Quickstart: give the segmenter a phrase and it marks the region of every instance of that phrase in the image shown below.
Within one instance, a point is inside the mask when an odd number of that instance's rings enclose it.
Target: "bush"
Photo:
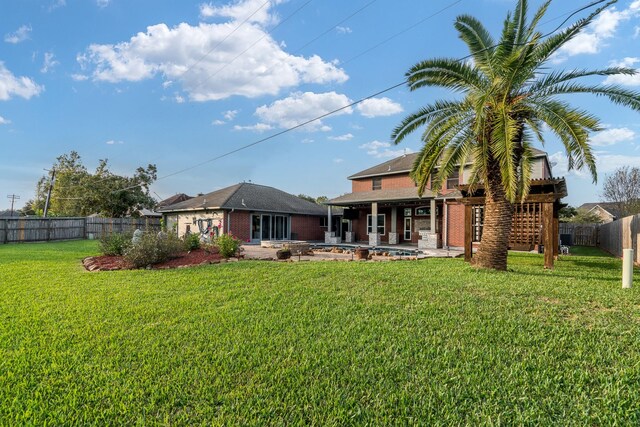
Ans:
[[[219,252],[222,257],[227,258],[236,255],[239,251],[242,241],[229,234],[222,234],[215,239],[215,245],[219,248]]]
[[[191,233],[192,234],[186,234],[183,236],[184,246],[187,251],[198,249],[201,247],[200,236],[199,234],[195,234]]]
[[[132,246],[127,250],[124,257],[130,263],[136,268],[143,267],[163,262],[179,254],[184,249],[184,242],[173,234],[166,234],[162,233],[144,233],[139,242]]]
[[[100,248],[101,252],[105,255],[115,256],[119,256],[123,255],[132,244],[131,240],[133,235],[130,233],[110,233],[112,234],[107,234],[101,237],[100,242]]]

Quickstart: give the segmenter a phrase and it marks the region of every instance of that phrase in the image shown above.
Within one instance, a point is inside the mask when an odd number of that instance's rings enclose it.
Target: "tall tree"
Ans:
[[[640,168],[625,166],[616,170],[613,174],[606,177],[603,186],[602,196],[604,200],[615,204],[617,212],[621,217],[632,215],[640,213]]]
[[[140,208],[152,208],[155,204],[155,200],[149,195],[149,186],[157,179],[157,170],[155,165],[150,164],[146,168],[138,167],[132,177],[117,175],[108,170],[108,160],[101,160],[94,174],[90,173],[82,163],[80,156],[77,152],[73,151],[58,157],[53,167],[56,171],[56,176],[51,198],[50,207],[51,214],[55,216],[82,216],[97,214],[108,217],[121,217],[135,214]],[[41,178],[37,184],[36,199],[28,203],[29,209],[37,213],[42,211],[47,191],[51,183],[49,175]]]
[[[579,34],[610,2],[587,17],[548,37],[536,29],[551,2],[545,2],[529,21],[527,0],[519,0],[513,14],[507,14],[498,42],[478,20],[468,15],[459,16],[454,23],[460,37],[470,50],[470,61],[445,58],[430,59],[417,63],[405,74],[411,91],[427,86],[439,86],[462,94],[459,99],[437,101],[406,117],[393,131],[392,138],[396,145],[417,129],[426,126],[421,138],[424,143],[410,173],[423,193],[430,176],[435,173],[432,188],[437,191],[449,175],[458,168],[461,173],[466,161],[471,163],[470,185],[472,190],[482,183],[486,194],[484,226],[480,247],[472,262],[479,267],[505,270],[507,266],[507,251],[513,216],[513,204],[528,196],[531,178],[534,138],[544,144],[543,125],[547,127],[564,144],[570,168],[588,168],[595,182],[597,178],[594,156],[588,142],[589,132],[601,130],[599,120],[587,111],[572,106],[559,96],[577,93],[588,93],[609,98],[614,103],[640,110],[640,93],[627,90],[615,85],[588,84],[576,82],[579,78],[636,73],[633,69],[618,67],[592,70],[551,71],[550,59],[560,48]]]

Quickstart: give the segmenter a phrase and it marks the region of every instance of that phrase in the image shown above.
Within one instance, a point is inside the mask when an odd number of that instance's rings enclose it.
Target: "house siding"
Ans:
[[[229,228],[232,235],[246,243],[251,240],[250,231],[251,224],[250,221],[250,212],[246,211],[225,211],[225,221],[228,225],[225,231],[226,233]]]
[[[451,247],[464,247],[464,205],[457,203],[448,203],[447,222],[447,227],[448,239],[447,244]]]
[[[167,227],[167,230],[171,231],[175,229],[178,236],[182,236],[186,233],[188,228],[193,233],[198,233],[199,231],[197,223],[198,218],[206,220],[211,219],[213,223],[212,225],[219,228],[221,233],[225,229],[224,212],[220,210],[211,211],[199,210],[197,211],[182,212],[166,214],[164,216]]]

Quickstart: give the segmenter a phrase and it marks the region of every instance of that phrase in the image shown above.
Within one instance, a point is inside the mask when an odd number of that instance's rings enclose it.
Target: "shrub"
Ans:
[[[184,246],[184,242],[173,234],[166,234],[162,233],[144,233],[139,242],[129,248],[125,254],[125,259],[137,268],[143,267],[163,262],[175,256],[183,250]]]
[[[185,234],[183,238],[185,250],[189,251],[197,249],[201,247],[200,236],[199,234],[195,234],[191,233],[192,234]]]
[[[131,241],[132,237],[132,233],[112,233],[103,235],[100,240],[100,250],[104,255],[119,256],[123,255],[132,244]]]
[[[222,234],[215,239],[215,245],[219,248],[219,252],[222,257],[227,258],[236,255],[239,251],[242,241],[229,234]]]

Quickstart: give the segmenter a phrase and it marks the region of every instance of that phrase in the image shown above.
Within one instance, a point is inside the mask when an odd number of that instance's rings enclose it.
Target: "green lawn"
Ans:
[[[509,273],[475,271],[459,259],[366,263],[327,262],[307,263],[243,262],[167,271],[85,272],[79,260],[98,251],[94,241],[50,244],[0,245],[0,425],[138,424],[153,425],[256,425],[523,424],[638,425],[640,421],[640,285],[630,290],[621,290],[619,259],[600,256],[570,256],[558,261],[556,271],[543,271],[541,255],[511,254]]]

